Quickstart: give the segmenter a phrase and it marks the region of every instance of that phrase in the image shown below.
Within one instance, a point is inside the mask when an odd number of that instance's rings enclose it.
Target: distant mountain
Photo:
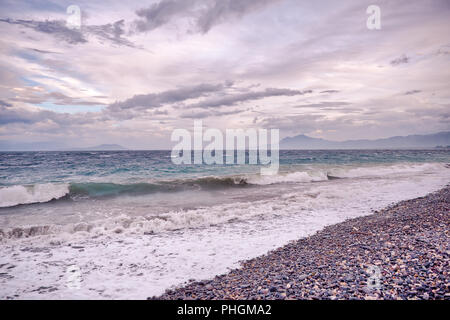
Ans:
[[[300,135],[293,137],[289,137],[280,141],[280,149],[386,149],[429,148],[434,148],[437,146],[445,146],[450,144],[450,131],[433,134],[421,135],[397,136],[383,139],[369,140],[359,140],[333,141],[317,138],[309,137],[305,135]]]
[[[100,145],[91,147],[83,148],[72,148],[68,150],[75,151],[112,151],[129,150],[117,144],[104,144]]]

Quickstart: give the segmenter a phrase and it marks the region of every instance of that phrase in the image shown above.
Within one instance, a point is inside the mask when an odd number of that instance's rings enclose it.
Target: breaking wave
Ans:
[[[89,182],[89,183],[53,184],[20,185],[0,187],[0,208],[29,204],[44,203],[59,199],[71,199],[76,200],[81,199],[114,197],[124,195],[145,195],[160,192],[174,192],[188,190],[208,190],[225,188],[230,187],[243,187],[248,185],[245,178],[237,177],[207,177],[196,179],[185,179],[169,181],[162,181],[155,183],[136,183],[126,184]]]
[[[285,183],[291,183],[314,182],[330,180],[327,172],[320,172],[322,171],[312,172],[299,171],[285,174],[262,176],[258,176],[247,179],[250,184],[266,185],[270,184]]]
[[[61,198],[65,196],[69,193],[69,184],[49,184],[40,184],[24,186],[23,185],[19,185],[4,187],[0,187],[0,207],[9,207],[18,205],[23,204],[28,204],[46,202]]]
[[[211,207],[202,207],[194,209],[170,211],[160,215],[130,216],[124,214],[114,217],[87,222],[72,223],[64,225],[42,225],[17,227],[0,229],[0,240],[29,238],[31,237],[64,233],[69,234],[88,234],[95,235],[121,233],[153,234],[184,229],[201,228],[231,222],[247,220],[253,217],[264,215],[267,218],[271,214],[275,213],[278,208],[270,205],[271,201],[264,201],[260,203],[237,203],[218,205]]]
[[[391,176],[397,174],[405,174],[441,170],[446,170],[445,164],[439,163],[432,164],[404,164],[373,166],[349,167],[309,168],[298,168],[291,172],[281,172],[276,175],[263,176],[255,174],[251,175],[218,177],[207,177],[166,181],[147,182],[126,184],[90,182],[86,183],[54,184],[19,185],[0,187],[0,208],[39,203],[45,203],[53,200],[64,199],[78,200],[83,199],[115,197],[125,195],[146,195],[161,192],[176,192],[190,190],[211,190],[229,188],[238,188],[285,183],[304,183],[325,181],[346,178],[359,178],[383,176]]]

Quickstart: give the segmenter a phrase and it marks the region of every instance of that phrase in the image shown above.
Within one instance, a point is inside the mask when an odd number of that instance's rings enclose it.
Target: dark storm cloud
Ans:
[[[29,117],[28,114],[27,114],[20,112],[16,112],[15,110],[11,110],[1,107],[0,108],[0,125],[4,125],[14,123],[24,123],[29,124],[34,122],[33,117]]]
[[[34,48],[29,48],[27,49],[38,53],[45,54],[62,54],[59,52],[51,51],[38,49]]]
[[[337,90],[326,90],[319,92],[322,94],[327,94],[338,93],[341,91]]]
[[[122,45],[132,47],[135,45],[124,37],[125,31],[125,22],[123,19],[112,23],[107,24],[103,25],[97,25],[86,26],[88,32],[102,39],[108,40],[113,43],[117,45]]]
[[[101,40],[106,40],[117,45],[123,45],[133,47],[134,45],[122,36],[125,34],[124,25],[124,20],[120,20],[112,23],[101,25],[82,25],[80,29],[74,29],[66,27],[66,21],[62,20],[49,20],[41,21],[16,19],[18,20],[8,19],[0,19],[0,22],[21,26],[42,33],[48,34],[53,36],[57,39],[74,45],[86,43],[88,42],[87,35],[93,35]],[[32,49],[37,52],[46,53],[51,53],[48,51],[44,51],[36,49]]]
[[[248,110],[243,110],[235,109],[237,110],[220,111],[216,110],[212,111],[201,110],[197,111],[192,111],[180,114],[180,118],[195,119],[201,119],[211,117],[224,116],[238,114],[246,111]]]
[[[14,24],[22,26],[39,32],[53,35],[57,38],[61,40],[65,41],[71,44],[75,44],[86,43],[87,41],[83,35],[79,30],[75,29],[67,28],[65,21],[59,20],[48,20],[44,21],[26,20],[19,19],[15,20],[11,19],[0,19],[0,22],[4,22],[10,24]]]
[[[228,20],[238,19],[252,12],[256,11],[281,0],[208,0],[204,1],[198,0],[163,0],[158,3],[152,4],[150,7],[137,10],[136,13],[141,19],[135,21],[136,30],[140,32],[150,31],[168,23],[175,18],[182,17],[188,17],[193,19],[198,32],[207,33],[213,27]]]
[[[391,65],[396,66],[401,64],[405,64],[409,62],[409,57],[408,57],[404,54],[398,58],[395,59],[390,62]]]
[[[310,104],[306,104],[300,105],[295,106],[295,108],[317,108],[322,109],[329,108],[327,109],[333,108],[337,108],[344,107],[350,105],[351,105],[351,103],[340,101],[326,101],[322,102]]]
[[[175,107],[179,109],[187,109],[192,110],[181,114],[181,118],[203,118],[211,116],[222,116],[244,112],[244,109],[238,110],[219,110],[211,111],[197,110],[202,109],[216,108],[224,106],[233,106],[243,102],[273,97],[302,95],[313,92],[309,90],[304,91],[288,89],[270,88],[260,91],[252,91],[234,94],[227,93],[229,89],[238,90],[244,90],[232,87],[233,82],[226,82],[221,84],[203,84],[192,86],[179,88],[158,93],[136,95],[129,99],[111,104],[105,111],[105,115],[112,118],[131,119],[142,115],[142,111],[153,110],[167,105]],[[200,102],[189,104],[183,103],[190,99],[205,98]]]
[[[169,22],[173,18],[178,16],[187,14],[191,10],[189,9],[199,1],[195,0],[185,0],[181,1],[171,0],[165,0],[151,5],[150,7],[137,10],[136,14],[143,19],[135,21],[136,29],[141,32],[150,31],[159,27]]]
[[[14,107],[5,107],[0,105],[0,125],[4,125],[16,123],[31,124],[35,124],[41,122],[46,122],[51,121],[62,126],[66,126],[81,125],[94,122],[96,120],[92,117],[78,114],[79,115],[74,114],[60,113],[44,110],[30,111],[29,109]]]
[[[210,98],[200,102],[187,106],[193,108],[211,108],[223,106],[233,106],[239,103],[253,100],[257,100],[270,97],[285,96],[294,96],[307,94],[312,92],[311,90],[307,90],[303,91],[299,90],[284,89],[274,88],[267,88],[266,90],[260,91],[247,92],[243,93],[228,95],[221,97]]]
[[[11,104],[6,102],[2,100],[0,100],[0,106],[3,107],[11,107],[12,105]]]
[[[227,83],[223,84],[203,84],[170,90],[159,93],[144,94],[136,95],[129,99],[111,104],[108,109],[111,111],[117,111],[129,109],[154,109],[166,104],[181,102],[190,99],[198,98],[216,92],[224,90],[226,87],[231,85],[231,83]]]
[[[408,91],[403,94],[405,95],[411,95],[416,94],[421,92],[421,90],[410,90],[412,91]]]
[[[254,11],[256,11],[280,0],[215,0],[211,6],[205,10],[203,12],[197,20],[197,25],[202,33],[206,33],[214,26],[227,20],[239,18]]]
[[[438,52],[437,50],[436,55],[449,55],[450,53],[450,45],[445,45],[438,49]]]

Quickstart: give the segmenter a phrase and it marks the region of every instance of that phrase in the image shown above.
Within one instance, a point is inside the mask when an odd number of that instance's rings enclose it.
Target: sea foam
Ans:
[[[0,187],[0,207],[9,207],[24,204],[41,203],[50,201],[54,199],[58,199],[63,197],[69,193],[69,184],[56,184],[46,183],[48,184],[24,185],[19,185],[3,187]]]

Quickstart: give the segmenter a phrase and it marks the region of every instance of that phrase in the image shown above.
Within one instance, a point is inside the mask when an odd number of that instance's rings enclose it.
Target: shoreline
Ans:
[[[241,267],[209,280],[191,282],[175,289],[169,289],[162,295],[148,299],[248,299],[252,300],[267,299],[381,299],[450,299],[449,259],[450,249],[449,242],[450,184],[442,189],[426,196],[400,202],[367,216],[359,217],[326,227],[312,236],[293,241],[264,255],[242,262]]]

